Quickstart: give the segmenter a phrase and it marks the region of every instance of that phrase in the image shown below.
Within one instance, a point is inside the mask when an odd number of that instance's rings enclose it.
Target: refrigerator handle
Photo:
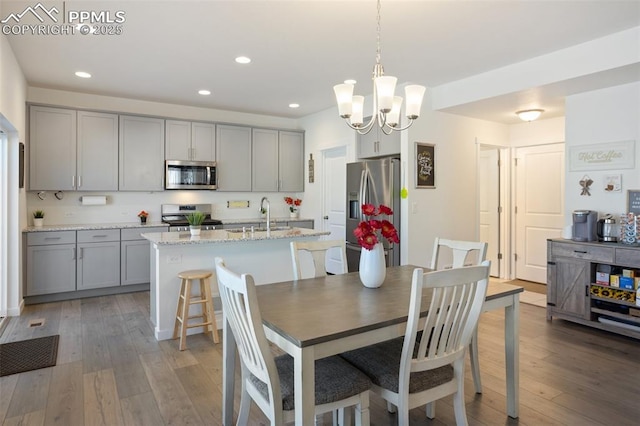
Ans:
[[[358,217],[361,222],[363,219],[362,206],[365,202],[366,186],[366,175],[367,171],[365,168],[361,173],[360,185],[359,202],[359,204]]]

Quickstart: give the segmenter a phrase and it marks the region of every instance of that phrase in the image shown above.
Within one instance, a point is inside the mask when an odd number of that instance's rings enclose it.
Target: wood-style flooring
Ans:
[[[188,350],[179,352],[177,341],[156,342],[149,320],[149,294],[145,292],[28,306],[22,316],[12,318],[0,339],[1,343],[60,333],[58,364],[53,367],[0,378],[0,425],[217,425],[221,423],[221,347],[202,335],[188,336]],[[480,358],[484,393],[476,396],[468,372],[465,390],[469,425],[636,425],[640,416],[640,345],[638,341],[558,320],[547,322],[543,308],[521,304],[520,337],[520,418],[516,420],[506,417],[503,325],[504,315],[498,311],[483,314],[479,327]],[[435,421],[427,421],[422,409],[412,409],[412,425],[455,425],[451,397],[438,402]],[[386,406],[378,397],[371,396],[371,425],[396,425],[395,415],[387,413]],[[250,425],[266,424],[266,418],[253,406]],[[28,328],[29,320],[45,318],[44,326]],[[320,419],[318,424],[332,424],[328,415]]]

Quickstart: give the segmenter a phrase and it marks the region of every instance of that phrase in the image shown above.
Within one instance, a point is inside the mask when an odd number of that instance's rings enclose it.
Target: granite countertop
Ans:
[[[238,242],[249,242],[262,240],[289,239],[318,236],[329,235],[330,232],[304,228],[275,227],[269,233],[265,230],[259,230],[252,233],[247,229],[245,233],[240,230],[224,230],[202,231],[199,236],[191,236],[189,232],[143,233],[142,237],[158,245],[180,245],[203,244]]]
[[[36,232],[59,231],[97,230],[104,229],[144,228],[146,227],[167,226],[169,225],[160,221],[148,222],[144,224],[137,222],[107,223],[85,224],[71,224],[45,225],[41,227],[29,226],[23,229],[23,232]],[[249,218],[247,219],[220,219],[224,225],[247,223],[266,223],[266,219],[260,218]],[[286,222],[309,221],[314,219],[302,218],[276,217],[272,217],[271,222]]]

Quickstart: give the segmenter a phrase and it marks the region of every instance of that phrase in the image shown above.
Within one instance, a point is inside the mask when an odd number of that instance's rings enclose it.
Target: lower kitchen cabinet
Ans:
[[[27,267],[26,280],[26,295],[41,295],[72,291],[76,290],[76,231],[57,231],[53,232],[31,233],[27,235],[26,262]]]
[[[77,236],[77,290],[82,290],[108,287],[112,287],[120,285],[120,276],[119,272],[120,264],[120,229],[111,229],[109,230],[97,230],[78,231]]]
[[[121,229],[121,240],[120,257],[121,261],[120,272],[120,285],[126,285],[141,284],[150,282],[150,242],[141,237],[141,233],[167,232],[168,227],[154,227],[152,228],[143,228]]]

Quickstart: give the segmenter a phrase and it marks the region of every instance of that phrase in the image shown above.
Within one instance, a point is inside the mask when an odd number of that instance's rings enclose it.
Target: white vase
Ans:
[[[44,223],[44,218],[34,218],[33,221],[35,227],[42,227]]]
[[[377,288],[381,286],[386,276],[386,265],[383,246],[382,243],[377,243],[371,251],[364,248],[361,251],[359,271],[360,280],[365,287],[372,288]]]
[[[199,226],[190,226],[190,232],[192,236],[199,236],[201,231],[201,227]]]
[[[297,211],[293,211],[295,212],[290,212],[290,218],[298,218],[299,212]]]

